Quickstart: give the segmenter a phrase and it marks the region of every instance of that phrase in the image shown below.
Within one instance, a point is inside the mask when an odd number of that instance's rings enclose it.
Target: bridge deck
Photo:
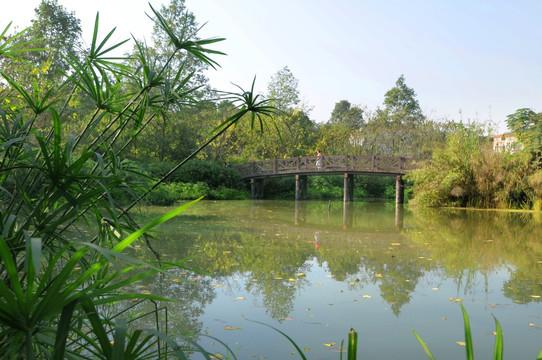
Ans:
[[[394,175],[404,175],[406,171],[417,167],[416,161],[402,157],[359,156],[347,155],[333,155],[329,156],[323,156],[321,167],[317,166],[317,156],[267,160],[251,162],[235,167],[243,179],[299,175],[338,174],[348,173],[355,174]]]

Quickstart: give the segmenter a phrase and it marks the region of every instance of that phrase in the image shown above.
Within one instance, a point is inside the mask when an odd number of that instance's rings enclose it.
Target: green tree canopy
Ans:
[[[46,51],[24,53],[17,59],[10,60],[0,58],[0,66],[3,72],[16,81],[27,82],[29,73],[32,77],[52,81],[59,81],[62,77],[62,72],[68,71],[70,67],[65,59],[70,54],[79,58],[82,52],[80,20],[75,15],[73,11],[69,11],[63,6],[58,4],[57,0],[42,0],[35,10],[35,18],[31,20],[32,24],[27,31],[20,36],[15,41],[20,44],[35,41],[31,47],[40,47]]]
[[[335,106],[331,114],[330,121],[332,123],[342,123],[347,127],[351,129],[360,129],[364,122],[363,115],[363,111],[360,107],[356,105],[352,105],[349,101],[345,100],[341,100],[335,104]]]
[[[542,151],[542,113],[537,113],[531,109],[527,108],[518,109],[514,114],[508,115],[506,120],[508,128],[509,128],[523,145],[524,149],[534,154],[539,158]]]
[[[414,90],[406,85],[404,75],[401,75],[396,82],[395,86],[386,92],[384,99],[385,110],[392,116],[399,115],[415,115],[419,116],[423,114],[416,98],[416,94]]]
[[[286,112],[291,112],[300,102],[298,85],[299,87],[299,81],[294,76],[289,68],[286,66],[272,76],[268,86],[267,95],[271,100],[273,105],[280,110]]]

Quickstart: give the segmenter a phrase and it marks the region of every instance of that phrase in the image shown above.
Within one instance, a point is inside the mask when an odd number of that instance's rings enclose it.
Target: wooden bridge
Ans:
[[[344,174],[344,201],[353,201],[353,176],[356,174],[371,175],[396,176],[396,203],[403,203],[404,187],[402,176],[409,170],[417,168],[419,164],[414,160],[401,157],[360,156],[344,155],[333,155],[331,156],[322,156],[321,161],[317,163],[318,158],[314,156],[283,159],[278,159],[250,162],[236,167],[242,178],[251,181],[252,198],[263,198],[263,179],[272,177],[291,176],[296,176],[296,200],[306,199],[307,189],[307,175],[316,175]]]

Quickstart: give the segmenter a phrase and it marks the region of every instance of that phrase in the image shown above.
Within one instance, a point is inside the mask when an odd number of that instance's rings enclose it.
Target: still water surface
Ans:
[[[164,260],[173,261],[191,257],[186,264],[209,275],[180,270],[173,271],[171,278],[156,279],[144,285],[154,292],[177,301],[169,305],[170,333],[183,332],[211,335],[228,344],[240,359],[301,359],[287,339],[269,327],[246,320],[259,321],[280,329],[295,341],[308,359],[339,359],[340,344],[352,327],[358,332],[359,359],[422,359],[427,357],[410,329],[415,330],[425,341],[437,359],[465,359],[463,321],[460,306],[462,301],[470,317],[476,359],[492,358],[495,325],[493,314],[503,326],[505,359],[535,359],[542,346],[542,221],[539,215],[503,212],[451,210],[428,210],[414,211],[387,203],[305,202],[283,201],[202,201],[162,226],[161,241],[153,244]],[[202,336],[198,342],[212,352],[225,352],[216,340]],[[162,207],[152,207],[145,210],[146,216],[154,217],[170,209]]]

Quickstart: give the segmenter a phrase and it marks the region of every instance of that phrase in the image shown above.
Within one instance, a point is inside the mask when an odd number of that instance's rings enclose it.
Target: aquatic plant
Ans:
[[[170,59],[182,52],[212,67],[218,63],[209,56],[223,54],[207,47],[224,39],[198,39],[195,32],[175,32],[162,15],[151,6],[154,22],[166,33],[174,49],[165,62],[154,61],[144,43],[135,40],[135,54],[132,58],[118,57],[111,53],[126,42],[111,43],[115,28],[99,41],[99,18],[97,14],[91,45],[84,58],[70,53],[63,57],[68,68],[58,69],[60,82],[50,81],[40,75],[24,57],[27,53],[45,51],[20,34],[9,35],[10,24],[0,34],[0,63],[20,63],[30,81],[22,83],[3,71],[0,86],[0,353],[6,359],[82,359],[87,358],[128,359],[187,358],[190,352],[199,352],[208,360],[211,356],[192,338],[178,334],[174,338],[166,333],[168,319],[160,314],[167,311],[156,302],[169,300],[148,293],[126,289],[142,279],[175,267],[186,268],[183,260],[172,263],[162,262],[155,251],[156,261],[147,261],[123,253],[126,248],[139,241],[153,251],[148,231],[181,212],[194,202],[186,204],[142,226],[133,221],[129,211],[219,135],[246,117],[252,125],[262,125],[275,110],[253,93],[254,81],[249,92],[240,88],[241,93],[223,93],[223,99],[236,111],[222,122],[192,154],[171,168],[162,178],[151,184],[142,184],[133,180],[139,172],[122,159],[124,150],[132,144],[144,128],[165,113],[170,106],[182,107],[199,104],[193,96],[198,86],[190,86],[191,73],[186,74],[183,67],[173,68]],[[155,308],[142,315],[154,319],[153,329],[137,329],[125,313],[131,302],[149,301]],[[64,136],[75,115],[85,120],[77,132]]]

